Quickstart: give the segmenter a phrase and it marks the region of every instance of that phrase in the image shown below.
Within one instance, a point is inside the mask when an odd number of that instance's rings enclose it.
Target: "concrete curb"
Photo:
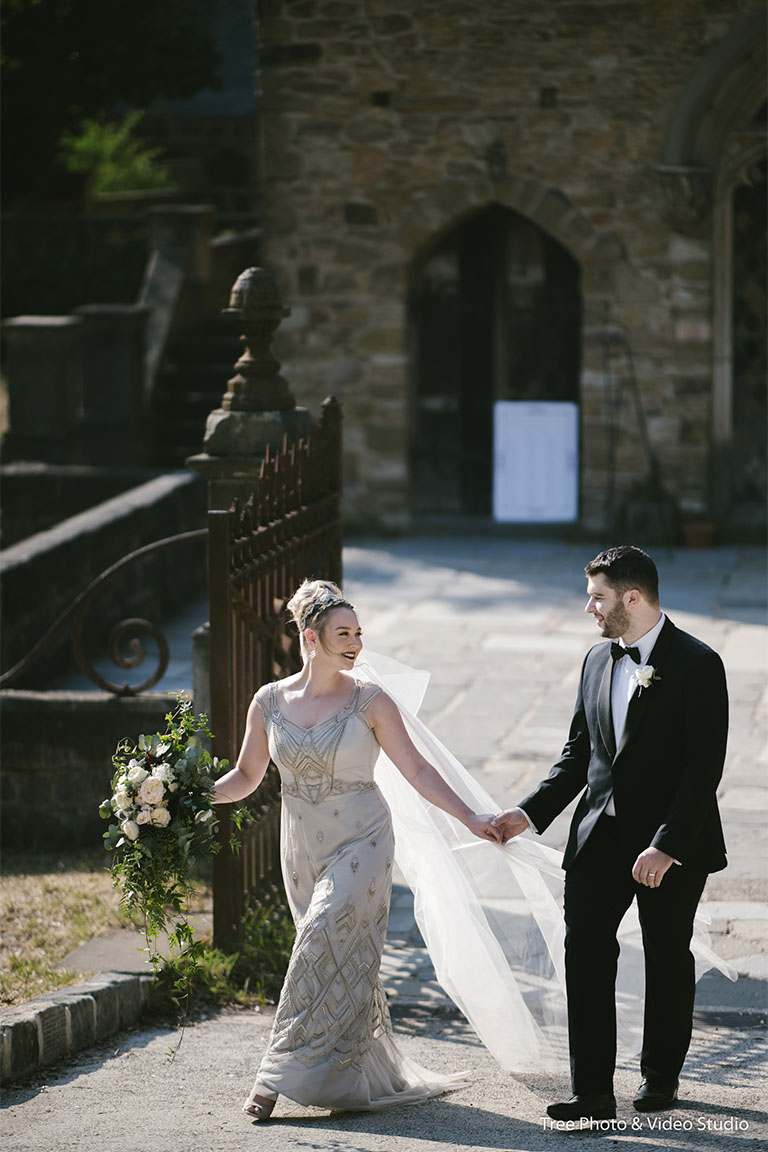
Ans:
[[[96,975],[83,983],[31,999],[23,1004],[0,1013],[1,1074],[3,1083],[13,1082],[55,1063],[79,1050],[90,1046],[136,1023],[142,1015],[154,976],[107,972]]]

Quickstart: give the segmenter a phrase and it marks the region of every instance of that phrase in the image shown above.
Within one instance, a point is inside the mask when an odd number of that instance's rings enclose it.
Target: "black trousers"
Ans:
[[[615,985],[619,951],[617,929],[633,898],[637,897],[645,964],[645,1003],[641,1069],[643,1076],[668,1082],[677,1080],[690,1044],[695,987],[694,962],[689,948],[696,909],[706,881],[706,873],[673,864],[656,890],[637,884],[630,873],[638,852],[628,849],[614,817],[602,816],[588,841],[567,872],[565,884],[566,974],[572,1088],[574,1093],[611,1092],[616,1058],[616,1018]]]

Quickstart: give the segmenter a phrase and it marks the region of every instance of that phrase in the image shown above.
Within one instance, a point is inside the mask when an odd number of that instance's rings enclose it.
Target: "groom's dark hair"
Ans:
[[[658,588],[659,583],[658,572],[654,562],[648,554],[635,546],[621,545],[604,550],[588,563],[585,569],[587,576],[592,576],[602,573],[610,584],[622,594],[632,588],[639,590],[650,604],[657,605],[659,601]]]

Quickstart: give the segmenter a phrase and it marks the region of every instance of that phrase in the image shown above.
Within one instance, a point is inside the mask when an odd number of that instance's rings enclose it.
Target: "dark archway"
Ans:
[[[509,209],[494,204],[462,221],[434,244],[413,272],[410,295],[410,320],[414,344],[410,458],[411,510],[417,514],[489,515],[492,507],[493,440],[493,405],[498,400],[579,402],[581,309],[580,268],[568,251],[533,222]]]
[[[748,174],[748,182],[733,190],[733,278],[732,341],[733,415],[731,479],[731,496],[735,518],[745,527],[765,526],[768,485],[766,426],[768,418],[768,328],[768,264],[766,256],[768,248],[768,162],[764,160],[752,166]]]

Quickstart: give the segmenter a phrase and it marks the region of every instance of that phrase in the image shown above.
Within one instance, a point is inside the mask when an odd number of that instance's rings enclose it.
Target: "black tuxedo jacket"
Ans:
[[[566,870],[580,854],[613,792],[618,830],[633,856],[653,845],[683,864],[711,872],[723,869],[728,863],[715,793],[723,771],[728,725],[728,699],[722,660],[710,647],[680,630],[667,617],[648,661],[658,676],[648,688],[637,689],[631,698],[620,746],[616,748],[611,717],[611,643],[599,643],[588,652],[582,668],[579,690],[568,741],[548,777],[520,804],[540,833],[585,788],[575,811],[563,863]]]

